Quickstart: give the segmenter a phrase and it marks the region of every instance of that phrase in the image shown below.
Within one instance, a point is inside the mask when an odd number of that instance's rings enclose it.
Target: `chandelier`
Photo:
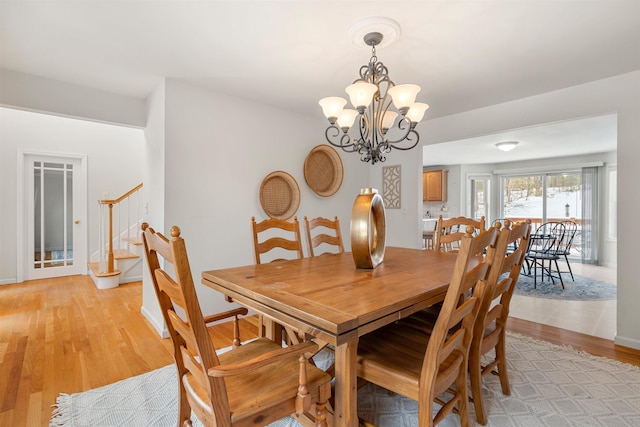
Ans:
[[[417,123],[421,121],[429,105],[415,101],[417,93],[421,90],[419,86],[412,84],[395,85],[388,75],[387,67],[381,62],[377,62],[376,47],[383,41],[383,35],[379,32],[369,32],[363,36],[364,43],[372,48],[372,54],[369,63],[360,67],[360,77],[345,89],[355,110],[344,108],[347,102],[343,97],[328,97],[321,99],[319,103],[330,124],[325,131],[326,138],[329,143],[348,152],[358,152],[361,156],[361,161],[374,163],[386,161],[385,154],[389,153],[392,148],[400,150],[410,150],[419,143],[419,135],[415,129]],[[357,127],[353,126],[357,118]]]

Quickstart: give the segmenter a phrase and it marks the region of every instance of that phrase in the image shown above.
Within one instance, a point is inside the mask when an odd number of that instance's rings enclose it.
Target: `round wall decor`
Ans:
[[[328,145],[318,145],[312,149],[305,159],[304,168],[304,173],[305,179],[309,187],[317,194],[323,197],[327,197],[336,193],[342,184],[343,176],[343,165],[340,156],[337,151]]]
[[[260,187],[260,202],[262,207],[267,215],[272,218],[283,219],[288,219],[292,217],[298,209],[300,201],[300,189],[295,179],[289,174],[283,171],[276,171],[267,175],[263,180]]]

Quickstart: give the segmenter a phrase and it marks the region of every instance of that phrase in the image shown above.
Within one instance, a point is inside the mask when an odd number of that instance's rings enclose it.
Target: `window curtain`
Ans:
[[[581,229],[582,257],[582,263],[587,264],[597,264],[598,260],[598,231],[599,227],[598,202],[598,167],[586,167],[582,169],[582,220]]]

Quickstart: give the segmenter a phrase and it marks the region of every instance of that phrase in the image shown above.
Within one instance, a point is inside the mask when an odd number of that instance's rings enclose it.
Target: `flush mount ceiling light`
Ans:
[[[361,40],[372,49],[372,54],[368,65],[363,65],[360,69],[360,77],[345,89],[355,110],[343,108],[347,102],[343,97],[327,97],[318,101],[330,124],[324,133],[329,143],[346,151],[360,153],[362,161],[374,163],[386,161],[385,154],[390,152],[392,148],[409,151],[419,143],[419,135],[415,130],[417,123],[421,121],[429,106],[425,103],[415,102],[416,96],[421,89],[415,84],[396,85],[389,77],[387,67],[382,63],[377,61],[376,46],[384,46],[394,41],[400,34],[399,23],[387,18],[368,18],[356,23],[350,31],[351,40],[357,44],[357,40]],[[348,133],[358,117],[358,128]],[[393,111],[392,104],[398,112]]]
[[[499,149],[506,152],[510,151],[515,148],[518,144],[518,142],[516,141],[507,141],[503,142],[497,143],[494,145]]]

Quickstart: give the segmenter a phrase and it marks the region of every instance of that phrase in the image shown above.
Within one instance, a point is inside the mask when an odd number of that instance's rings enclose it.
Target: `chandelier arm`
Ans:
[[[357,146],[351,140],[350,136],[342,131],[337,125],[333,124],[328,127],[325,131],[325,136],[327,140],[330,144],[334,146],[342,149],[346,152],[354,152],[358,151]]]
[[[371,148],[370,138],[369,137],[371,133],[371,121],[368,114],[365,112],[359,116],[359,132],[360,138],[358,139],[358,143],[362,148],[360,149],[370,150]]]
[[[395,149],[406,151],[416,147],[419,142],[420,137],[418,133],[414,129],[410,129],[407,136],[403,140],[395,142],[390,142],[391,146]],[[395,145],[406,142],[413,143],[409,146],[405,146]]]
[[[398,121],[396,128],[400,131],[399,136],[394,139],[385,138],[388,144],[392,144],[393,148],[396,148],[395,144],[403,142],[408,136],[412,130],[411,126],[411,122],[408,118],[404,117]],[[417,135],[415,131],[413,132]]]

